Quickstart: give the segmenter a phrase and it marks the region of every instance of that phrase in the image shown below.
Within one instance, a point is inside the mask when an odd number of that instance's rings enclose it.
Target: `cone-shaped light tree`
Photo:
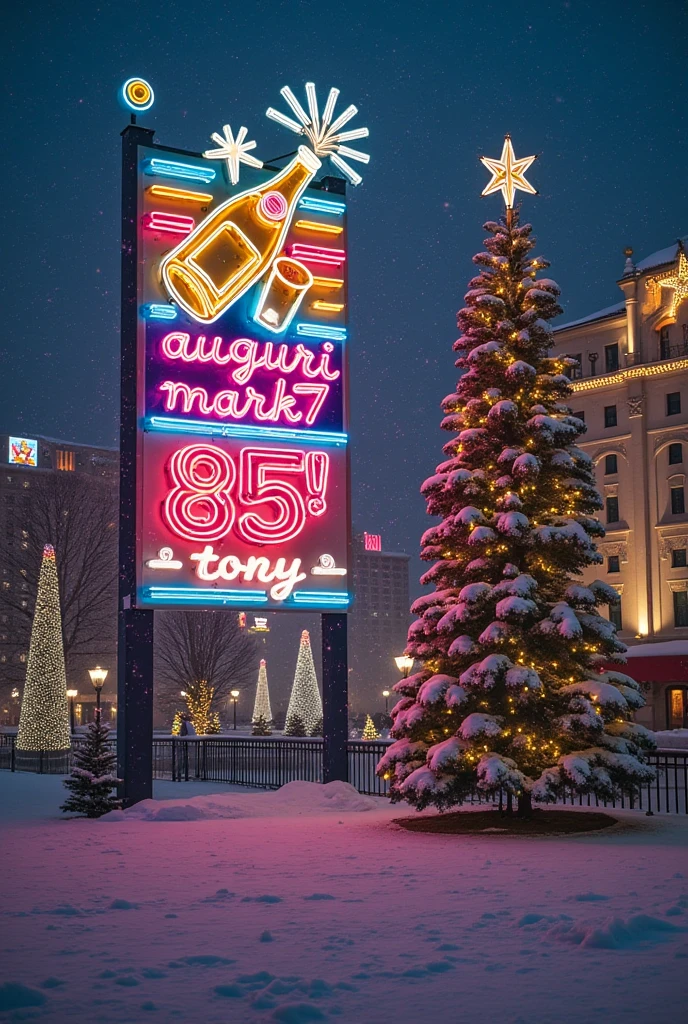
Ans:
[[[596,609],[617,600],[616,591],[600,581],[584,587],[579,580],[583,569],[603,562],[593,540],[605,534],[596,514],[603,504],[595,488],[592,461],[575,443],[586,428],[568,407],[570,359],[548,357],[552,336],[548,322],[560,312],[557,284],[540,274],[548,262],[535,256],[531,225],[521,225],[513,205],[514,167],[502,153],[503,180],[513,185],[505,217],[486,225],[485,250],[473,258],[478,267],[457,320],[461,334],[454,346],[461,375],[455,392],[443,400],[443,427],[452,434],[444,449],[446,458],[422,487],[429,514],[441,520],[422,536],[422,557],[434,564],[421,580],[434,588],[412,606],[418,618],[410,627],[407,653],[422,662],[422,670],[394,686],[400,698],[393,711],[392,745],[379,765],[379,773],[391,780],[392,799],[447,808],[476,791],[489,795],[501,790],[518,799],[519,812],[528,814],[533,799],[547,802],[570,790],[608,797],[654,777],[641,755],[654,745],[651,733],[632,721],[633,712],[645,702],[636,683],[625,674],[604,667],[625,661],[612,623]]]
[[[54,546],[45,544],[39,576],[37,595],[20,716],[16,749],[26,751],[60,751],[70,749],[70,728],[57,571]]]
[[[312,735],[322,721],[323,713],[321,696],[319,691],[308,630],[303,630],[301,637],[294,679],[285,722],[285,734],[290,735],[302,735],[304,733],[289,731],[296,727],[300,729],[301,724],[306,735]]]
[[[362,740],[374,740],[378,739],[380,735],[375,727],[374,723],[370,715],[368,713],[361,736]]]
[[[260,719],[264,721],[266,725],[272,722],[272,714],[269,693],[266,666],[266,660],[261,658],[260,662],[252,720],[254,724]]]

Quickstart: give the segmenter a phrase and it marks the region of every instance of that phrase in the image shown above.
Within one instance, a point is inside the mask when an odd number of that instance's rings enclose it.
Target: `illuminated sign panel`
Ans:
[[[375,535],[364,532],[363,536],[364,542],[364,550],[381,552],[382,548],[381,535]]]
[[[23,438],[9,436],[8,463],[15,465],[21,465],[35,467],[38,465],[38,444],[36,439]]]
[[[345,196],[313,186],[323,161],[304,145],[284,168],[267,168],[248,155],[243,128],[235,139],[229,127],[212,138],[221,146],[204,157],[139,145],[138,236],[139,455],[140,479],[137,509],[138,606],[247,607],[346,610],[349,603],[349,517],[347,430],[347,253]]]

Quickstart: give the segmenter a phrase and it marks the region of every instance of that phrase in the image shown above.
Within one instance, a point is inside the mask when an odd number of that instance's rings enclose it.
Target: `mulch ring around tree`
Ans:
[[[394,819],[393,823],[410,831],[428,833],[458,835],[551,836],[586,833],[603,830],[618,824],[618,819],[598,811],[575,811],[534,809],[530,818],[519,818],[514,814],[509,816],[501,814],[498,810],[474,811],[463,811]]]

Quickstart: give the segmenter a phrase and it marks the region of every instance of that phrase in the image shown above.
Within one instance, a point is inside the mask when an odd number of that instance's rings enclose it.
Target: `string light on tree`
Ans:
[[[261,659],[260,662],[252,720],[254,724],[261,718],[268,724],[273,721],[271,708],[265,659]]]
[[[369,714],[366,717],[364,728],[362,732],[361,738],[366,741],[379,739],[380,735],[375,726],[373,720]]]
[[[306,735],[313,735],[321,724],[323,715],[322,702],[318,684],[308,630],[303,630],[301,637],[294,679],[285,722],[285,734],[290,735],[299,735],[291,731],[299,722],[303,724]]]
[[[460,335],[454,346],[461,375],[454,393],[443,400],[443,427],[449,434],[442,461],[420,488],[435,523],[423,535],[421,557],[432,564],[420,581],[434,590],[414,602],[407,652],[422,667],[396,684],[391,745],[377,769],[390,783],[391,797],[421,808],[431,804],[443,809],[460,803],[476,790],[486,797],[506,793],[508,809],[516,798],[520,814],[530,814],[532,800],[553,801],[572,791],[610,799],[648,783],[655,777],[643,754],[654,746],[653,735],[632,720],[644,701],[638,683],[612,666],[624,664],[624,648],[611,621],[596,610],[617,600],[617,591],[599,580],[584,587],[579,581],[584,570],[604,562],[594,543],[605,531],[596,516],[602,506],[589,457],[576,446],[585,425],[570,412],[571,383],[563,372],[574,360],[548,357],[552,336],[548,322],[560,313],[558,285],[539,273],[549,264],[531,255],[535,245],[530,224],[521,225],[512,198],[529,161],[514,161],[509,139],[501,161],[493,162],[489,191],[503,190],[507,214],[486,224],[485,250],[473,257],[478,269],[457,317]]]
[[[537,190],[526,180],[525,173],[537,157],[535,155],[516,160],[510,135],[506,134],[500,160],[484,157],[480,157],[481,161],[493,176],[480,195],[485,196],[501,190],[507,209],[513,209],[516,189],[532,194],[537,194]]]
[[[17,740],[17,751],[63,751],[70,749],[70,727],[59,596],[59,589],[55,551],[52,545],[46,544],[43,551],[22,702]]]

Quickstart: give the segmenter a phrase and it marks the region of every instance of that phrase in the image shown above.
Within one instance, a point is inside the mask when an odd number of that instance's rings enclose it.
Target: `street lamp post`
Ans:
[[[395,662],[398,669],[402,674],[403,678],[407,678],[413,666],[415,659],[409,656],[403,655],[395,657]]]
[[[73,735],[75,731],[75,708],[74,701],[78,694],[78,689],[67,689],[66,693],[69,700],[70,728],[71,735]]]
[[[387,689],[386,689],[382,691],[382,694],[385,699],[385,714],[388,715],[388,704],[390,693],[391,692]]]
[[[95,669],[89,670],[89,674],[96,693],[96,716],[100,721],[101,707],[101,692],[106,678],[108,674],[108,670],[102,669],[99,665]]]
[[[237,703],[240,691],[235,689],[230,692],[233,703],[233,728],[235,732],[237,728]]]

